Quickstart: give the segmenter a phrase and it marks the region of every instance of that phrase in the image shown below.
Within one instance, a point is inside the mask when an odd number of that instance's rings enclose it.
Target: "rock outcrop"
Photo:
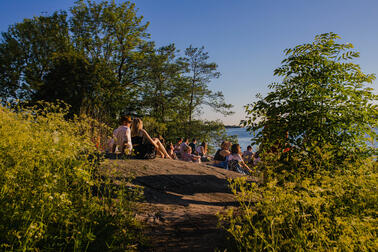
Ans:
[[[146,231],[151,241],[150,251],[213,251],[218,248],[222,252],[227,246],[227,240],[224,232],[217,227],[217,213],[237,205],[235,198],[228,188],[228,178],[234,178],[242,176],[241,174],[204,164],[198,164],[166,159],[156,159],[152,160],[106,160],[105,166],[114,168],[134,177],[133,184],[143,186],[145,201],[139,205],[138,218],[146,223]]]

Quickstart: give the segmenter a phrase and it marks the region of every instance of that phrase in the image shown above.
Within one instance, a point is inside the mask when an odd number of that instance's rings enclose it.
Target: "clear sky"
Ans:
[[[342,37],[342,41],[354,44],[356,50],[360,52],[360,58],[355,62],[360,64],[364,73],[378,73],[378,0],[241,0],[135,0],[140,15],[144,16],[145,20],[151,22],[149,29],[152,40],[156,41],[158,46],[174,43],[178,49],[184,49],[190,45],[198,47],[205,46],[205,50],[209,52],[210,60],[218,64],[221,77],[210,84],[210,89],[223,91],[227,102],[234,105],[235,114],[226,118],[205,108],[202,118],[211,119],[220,119],[227,124],[238,124],[240,120],[244,118],[243,106],[255,100],[255,96],[258,92],[265,94],[269,91],[267,85],[274,81],[273,70],[280,65],[283,55],[283,50],[302,43],[311,42],[316,34],[331,32],[337,33]],[[44,12],[50,13],[56,10],[62,9],[66,10],[73,5],[74,0],[0,0],[0,31],[5,31],[9,25],[40,14]],[[378,80],[373,85],[376,94],[378,90]]]

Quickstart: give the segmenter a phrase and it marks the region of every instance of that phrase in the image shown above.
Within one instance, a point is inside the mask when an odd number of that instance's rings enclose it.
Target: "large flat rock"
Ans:
[[[134,176],[133,184],[143,186],[145,200],[140,205],[137,218],[146,223],[146,232],[152,241],[150,251],[213,251],[217,248],[223,251],[227,246],[224,231],[217,228],[217,213],[225,210],[229,207],[237,206],[237,202],[228,187],[228,179],[244,176],[238,173],[204,164],[198,164],[174,160],[158,159],[151,160],[106,160],[105,167],[111,170],[116,170],[127,176]]]

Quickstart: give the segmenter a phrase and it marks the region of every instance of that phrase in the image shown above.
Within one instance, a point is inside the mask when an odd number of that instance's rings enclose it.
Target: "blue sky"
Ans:
[[[304,0],[171,0],[135,0],[140,15],[144,16],[145,20],[151,22],[149,29],[152,40],[156,41],[159,46],[175,42],[177,49],[184,49],[190,45],[198,47],[205,46],[205,50],[209,52],[210,60],[218,63],[221,77],[210,84],[210,88],[216,91],[221,90],[224,94],[227,102],[234,105],[235,114],[226,118],[205,108],[202,118],[211,119],[220,119],[228,124],[237,124],[244,116],[243,106],[255,100],[255,95],[259,92],[265,94],[269,91],[267,85],[276,79],[273,76],[273,70],[280,65],[283,55],[283,50],[303,43],[312,41],[316,34],[331,32],[337,33],[342,37],[342,41],[354,44],[356,50],[361,53],[361,57],[355,62],[361,65],[362,69],[365,73],[378,73],[378,0],[320,0],[314,1]],[[74,4],[74,0],[0,0],[0,30],[5,31],[9,25],[40,14],[44,12],[50,13],[59,9],[67,9]],[[378,90],[378,82],[374,81],[373,87],[376,94]]]

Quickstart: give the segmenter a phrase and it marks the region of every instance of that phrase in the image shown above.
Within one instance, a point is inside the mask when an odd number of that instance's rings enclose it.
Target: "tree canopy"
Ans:
[[[173,43],[157,48],[147,32],[149,22],[145,22],[143,16],[139,16],[135,4],[130,2],[117,3],[104,1],[100,2],[79,0],[69,11],[57,11],[50,15],[38,16],[10,26],[8,31],[2,33],[0,45],[0,92],[3,104],[19,100],[34,103],[40,100],[51,101],[61,100],[71,105],[70,114],[86,114],[98,120],[112,124],[124,113],[153,119],[162,131],[157,134],[170,134],[172,138],[185,134],[191,137],[202,133],[193,131],[193,120],[206,124],[195,118],[194,112],[200,112],[204,104],[224,114],[229,114],[232,106],[224,101],[223,93],[211,91],[208,86],[212,79],[219,77],[220,73],[216,71],[217,63],[208,63],[209,57],[203,47],[197,48],[190,46],[182,55]],[[212,126],[207,130],[214,130]]]
[[[376,132],[378,111],[376,103],[377,97],[366,84],[370,84],[376,77],[372,74],[364,74],[359,65],[351,62],[354,58],[359,57],[359,53],[352,50],[353,45],[349,43],[343,44],[337,43],[339,36],[333,33],[327,33],[316,36],[314,42],[301,45],[285,50],[286,58],[282,61],[282,65],[273,72],[277,76],[282,77],[282,82],[270,84],[270,88],[274,90],[270,92],[264,97],[258,96],[260,100],[246,106],[246,112],[250,115],[244,123],[253,131],[258,133],[254,139],[257,143],[262,143],[263,148],[270,149],[273,144],[284,148],[286,143],[303,150],[314,144],[319,148],[329,144],[340,149],[356,150],[366,147],[366,136],[376,138]]]

